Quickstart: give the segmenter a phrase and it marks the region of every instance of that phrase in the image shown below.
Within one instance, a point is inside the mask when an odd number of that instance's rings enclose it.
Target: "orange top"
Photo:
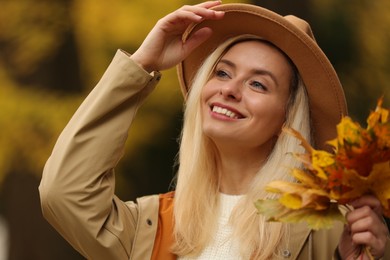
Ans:
[[[154,260],[162,259],[167,260],[174,260],[178,257],[173,254],[170,250],[173,244],[173,208],[174,192],[168,192],[170,193],[160,194],[159,197],[159,208],[158,223],[156,235],[151,259]]]

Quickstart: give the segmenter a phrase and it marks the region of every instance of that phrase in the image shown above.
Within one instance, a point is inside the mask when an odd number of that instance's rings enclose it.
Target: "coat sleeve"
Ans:
[[[146,97],[154,88],[160,77],[158,72],[149,74],[138,66],[123,51],[118,51],[102,78],[78,109],[61,134],[44,168],[42,179],[39,188],[43,215],[68,242],[85,257],[89,259],[129,259],[138,217],[138,209],[136,203],[124,203],[114,195],[115,184],[114,173],[114,168],[122,155],[129,128],[139,106]]]

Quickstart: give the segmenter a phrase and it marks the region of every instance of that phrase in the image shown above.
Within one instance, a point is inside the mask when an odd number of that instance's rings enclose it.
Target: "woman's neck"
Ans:
[[[219,157],[218,168],[220,176],[220,192],[227,194],[245,194],[249,188],[250,184],[262,165],[263,162],[269,154],[262,154],[258,151],[245,151],[237,149],[229,149],[227,150],[219,150]]]

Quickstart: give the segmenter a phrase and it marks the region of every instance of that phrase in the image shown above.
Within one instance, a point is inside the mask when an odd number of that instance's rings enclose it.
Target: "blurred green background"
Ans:
[[[2,0],[0,11],[0,217],[0,259],[83,259],[42,219],[37,190],[43,166],[60,132],[84,98],[97,82],[119,47],[131,53],[136,49],[159,18],[185,4],[195,4],[202,1],[168,0],[115,0],[109,1],[73,0]],[[384,94],[386,107],[390,102],[390,0],[363,0],[359,1],[341,0],[286,0],[230,1],[224,0],[223,3],[236,2],[254,3],[285,15],[294,14],[307,20],[311,25],[317,40],[335,67],[344,86],[351,116],[363,124],[369,110],[374,108],[378,98]],[[174,162],[177,151],[177,140],[181,126],[182,99],[176,78],[175,70],[164,71],[162,82],[140,111],[131,130],[126,154],[117,169],[117,193],[123,200],[131,200],[142,195],[165,192],[170,189],[170,182],[175,173]]]

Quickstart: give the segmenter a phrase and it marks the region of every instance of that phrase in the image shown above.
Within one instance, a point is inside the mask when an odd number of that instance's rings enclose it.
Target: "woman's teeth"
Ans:
[[[214,106],[212,109],[213,112],[224,115],[228,117],[237,119],[238,117],[235,113],[225,108],[217,107],[219,106]]]

